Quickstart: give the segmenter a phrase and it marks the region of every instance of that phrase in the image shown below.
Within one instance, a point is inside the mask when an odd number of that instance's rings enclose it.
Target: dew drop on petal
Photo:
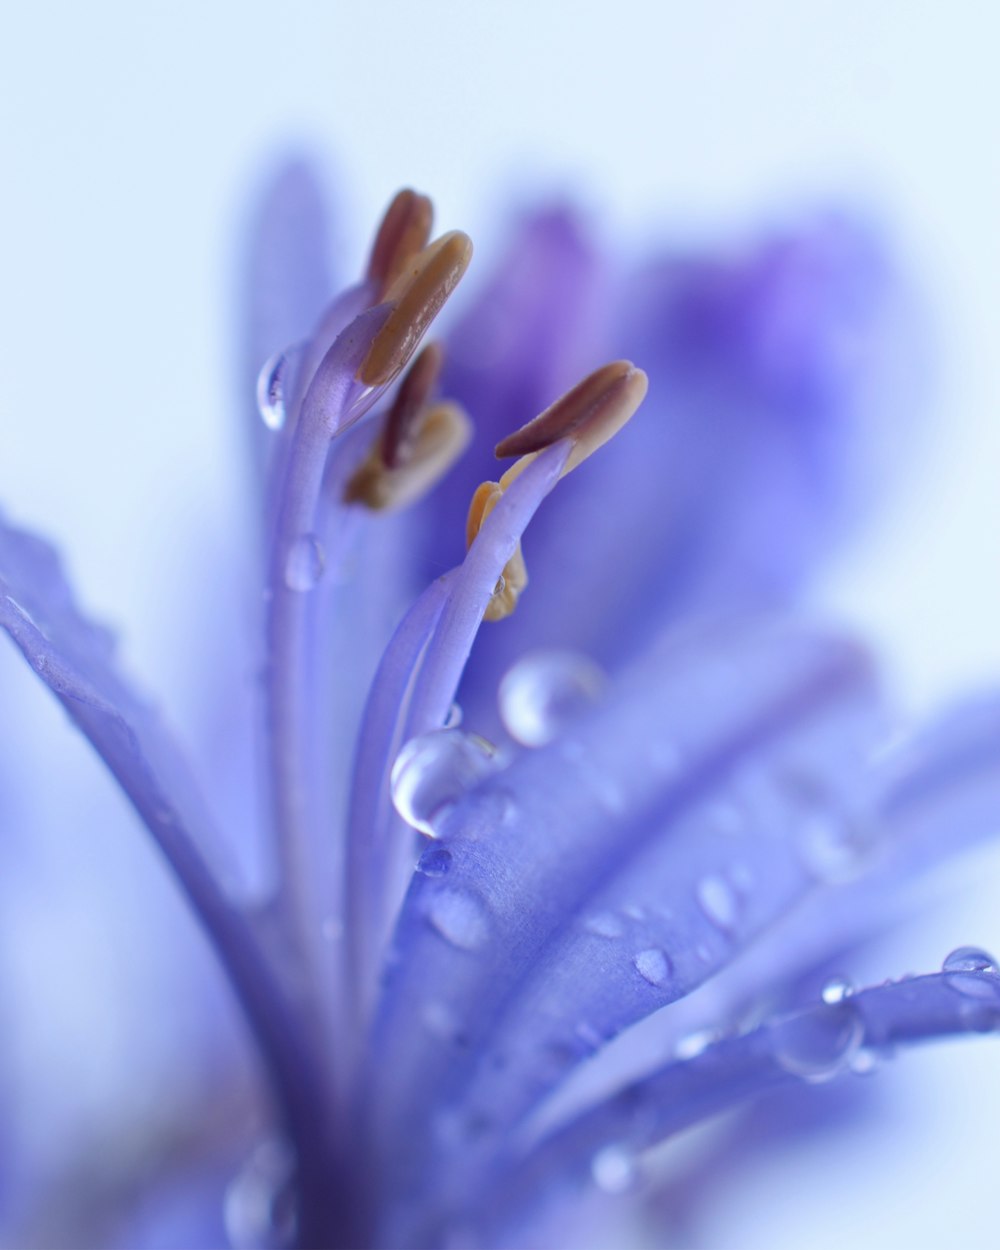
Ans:
[[[625,933],[625,927],[621,919],[614,912],[600,912],[588,917],[584,922],[584,928],[589,932],[597,936],[608,939],[620,938]]]
[[[775,1059],[787,1071],[813,1084],[831,1079],[846,1069],[861,1048],[864,1037],[864,1023],[849,999],[836,1004],[826,1004],[800,1012],[771,1024],[771,1035]]]
[[[943,962],[942,971],[946,973],[997,973],[998,969],[995,959],[988,953],[982,949],[969,946],[963,946],[952,951]]]
[[[882,1061],[880,1054],[874,1049],[862,1047],[848,1061],[849,1070],[854,1074],[860,1076],[869,1076],[874,1074],[878,1069]]]
[[[567,651],[548,650],[529,653],[512,666],[501,680],[498,691],[498,703],[501,720],[513,739],[529,747],[538,747],[546,744],[601,695],[606,683],[605,675],[600,668],[584,655]]]
[[[455,729],[435,731],[412,739],[403,746],[393,765],[390,780],[392,802],[399,815],[409,824],[429,837],[437,837],[441,822],[458,799],[496,771],[500,765],[494,747],[483,738]]]
[[[717,1029],[706,1028],[689,1033],[681,1037],[675,1044],[673,1053],[677,1060],[684,1061],[696,1058],[700,1055],[710,1046],[719,1040],[720,1034]]]
[[[290,360],[297,352],[299,348],[290,348],[276,353],[267,360],[259,373],[256,386],[256,397],[259,413],[266,427],[273,431],[278,431],[283,427],[286,417],[286,393],[290,368]]]
[[[633,1187],[636,1179],[636,1172],[634,1156],[622,1146],[612,1145],[603,1148],[594,1155],[591,1164],[591,1175],[596,1186],[605,1193],[614,1195],[623,1194]]]
[[[864,868],[875,841],[875,827],[859,814],[846,812],[838,805],[835,798],[806,788],[796,795],[801,811],[798,839],[799,853],[806,868],[820,883],[834,885],[854,880]]]
[[[696,887],[696,895],[699,906],[711,923],[721,930],[728,932],[734,928],[738,919],[740,907],[736,894],[731,885],[722,877],[716,874],[708,874],[700,879]]]
[[[265,1141],[256,1147],[244,1167],[228,1186],[224,1198],[223,1217],[230,1244],[237,1250],[269,1250],[292,1245],[295,1233],[294,1181],[294,1161],[291,1151],[280,1141]]]
[[[325,563],[325,553],[319,540],[314,534],[304,534],[295,539],[288,550],[285,566],[285,584],[291,590],[297,592],[309,592],[317,586],[322,576]]]
[[[445,848],[439,845],[428,847],[419,858],[416,867],[416,871],[427,877],[438,878],[445,876],[450,871],[452,860],[452,854]]]
[[[823,1002],[828,1005],[835,1005],[847,998],[853,993],[853,985],[843,977],[832,977],[825,982],[821,991],[821,997]]]
[[[665,953],[658,948],[649,948],[641,951],[634,957],[633,964],[640,976],[651,985],[660,987],[668,978],[672,970],[671,964]]]
[[[428,922],[449,943],[460,950],[475,951],[485,944],[489,935],[489,921],[484,902],[469,893],[455,889],[443,889],[435,893],[429,902],[426,914]]]

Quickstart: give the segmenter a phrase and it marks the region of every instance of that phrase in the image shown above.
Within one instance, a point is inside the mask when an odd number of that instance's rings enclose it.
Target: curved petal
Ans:
[[[533,1095],[590,1052],[580,1041],[554,1072],[544,1044],[507,1053],[493,1047],[512,1013],[538,977],[572,1015],[574,993],[587,995],[595,981],[606,986],[607,1001],[598,1003],[610,1030],[684,992],[731,959],[742,941],[721,932],[716,898],[697,903],[698,881],[723,872],[733,854],[731,833],[710,818],[706,828],[697,818],[698,804],[712,800],[739,769],[767,760],[780,744],[841,708],[854,725],[855,749],[863,747],[874,701],[866,664],[855,650],[790,630],[764,631],[668,648],[636,673],[618,696],[581,723],[570,739],[518,757],[508,770],[457,805],[441,833],[451,853],[451,869],[442,879],[414,879],[394,941],[407,958],[391,965],[371,1055],[378,1079],[374,1114],[390,1170],[408,1197],[420,1190],[411,1172],[421,1161],[401,1159],[393,1143],[415,1131],[428,1138],[436,1112],[457,1105],[474,1071],[504,1087],[499,1115],[516,1117]],[[748,934],[790,906],[812,881],[794,846],[779,833],[743,843],[754,867]],[[661,956],[672,964],[658,988],[628,957],[597,979],[592,968],[608,938],[593,930],[603,892],[613,893],[620,932],[674,934],[675,945]],[[560,980],[560,961],[572,947],[571,967],[583,967],[584,983]],[[653,863],[656,868],[637,918],[626,914]],[[827,750],[812,759],[806,745],[799,763],[829,770]],[[415,1031],[428,1039],[421,1049],[411,1043]],[[576,1019],[561,1021],[555,1033],[576,1025]],[[847,750],[833,770],[846,766]],[[459,1143],[437,1141],[445,1151]]]
[[[495,1172],[489,1194],[490,1208],[483,1223],[506,1244],[548,1203],[563,1198],[592,1180],[600,1152],[612,1147],[628,1159],[690,1126],[738,1104],[784,1086],[835,1079],[850,1072],[860,1056],[865,1069],[868,1055],[944,1037],[1000,1031],[1000,978],[994,972],[928,975],[865,990],[839,1004],[817,1004],[775,1019],[742,1036],[718,1042],[693,1059],[670,1063],[583,1115],[533,1148],[502,1181]]]

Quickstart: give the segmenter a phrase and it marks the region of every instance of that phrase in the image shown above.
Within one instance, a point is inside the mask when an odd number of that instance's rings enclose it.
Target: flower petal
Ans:
[[[555,1071],[534,1017],[530,1046],[507,1052],[493,1047],[528,1000],[535,984],[564,999],[562,1028],[580,1023],[574,996],[602,984],[592,1006],[604,1015],[595,1028],[613,1030],[684,992],[731,959],[742,941],[722,934],[716,917],[696,897],[700,879],[722,873],[734,853],[732,834],[697,817],[698,804],[715,797],[739,769],[768,756],[831,714],[861,723],[843,736],[865,739],[874,699],[868,667],[858,652],[839,643],[788,630],[761,630],[742,637],[673,646],[637,671],[618,696],[581,723],[571,739],[519,756],[507,771],[457,804],[441,833],[451,854],[451,869],[443,879],[414,879],[394,941],[407,958],[391,967],[371,1057],[378,1079],[376,1117],[396,1169],[402,1162],[390,1143],[417,1131],[426,1137],[442,1111],[464,1104],[463,1090],[474,1072],[505,1091],[489,1108],[504,1124],[522,1112],[543,1086],[564,1074],[567,1064]],[[755,880],[746,933],[751,933],[790,906],[812,882],[791,840],[762,833],[741,843]],[[616,908],[632,903],[648,874],[654,897],[645,897],[636,930],[646,925],[664,962],[663,986],[631,961],[654,945],[636,944],[599,978],[592,971],[605,937],[586,929],[605,890],[613,893]],[[850,756],[816,743],[812,758],[807,735],[798,764],[837,776]],[[559,960],[568,958],[578,975],[562,979]],[[421,1049],[411,1043],[415,1031],[433,1034]],[[589,1051],[578,1043],[568,1062],[580,1061]],[[672,921],[652,910],[660,903],[672,912]],[[786,826],[792,816],[775,808]],[[433,1024],[451,1019],[452,1030]]]
[[[564,1198],[593,1179],[595,1156],[611,1144],[630,1158],[684,1129],[740,1103],[785,1086],[831,1079],[848,1074],[857,1056],[944,1037],[1000,1031],[1000,977],[989,972],[929,975],[867,989],[836,1005],[818,1004],[772,1020],[747,1034],[713,1044],[695,1058],[670,1063],[582,1115],[533,1148],[504,1181],[491,1185],[486,1223],[507,1242],[548,1203]]]

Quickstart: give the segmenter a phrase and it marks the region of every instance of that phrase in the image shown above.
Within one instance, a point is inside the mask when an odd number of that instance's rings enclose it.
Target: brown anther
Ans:
[[[422,406],[410,424],[407,455],[394,466],[386,466],[382,451],[383,436],[376,439],[366,458],[354,473],[344,489],[344,501],[350,503],[360,503],[373,510],[395,510],[406,506],[420,498],[440,480],[465,449],[472,436],[472,423],[462,408],[452,402]]]
[[[393,468],[406,458],[408,447],[413,442],[414,426],[418,415],[427,402],[440,373],[443,362],[443,350],[438,343],[429,343],[416,357],[401,381],[383,428],[380,444],[382,460],[388,468]]]
[[[484,620],[492,622],[504,619],[513,612],[521,594],[528,584],[528,576],[520,542],[505,566],[484,614]],[[468,513],[466,530],[467,546],[471,546],[484,522],[503,495],[503,488],[497,482],[484,482],[478,487],[473,496]]]
[[[568,473],[612,437],[630,419],[645,397],[648,381],[646,374],[627,361],[616,361],[600,368],[584,379],[534,419],[496,445],[495,453],[498,458],[531,455],[567,437],[573,442],[572,450],[561,475]]]
[[[408,261],[385,295],[385,301],[394,307],[374,340],[357,373],[358,381],[367,386],[378,386],[388,383],[401,371],[415,350],[420,340],[465,272],[472,255],[472,242],[463,232],[455,231],[444,235]]]
[[[430,237],[433,218],[433,206],[429,198],[407,188],[397,193],[385,213],[375,237],[367,269],[367,279],[377,285],[380,298],[392,284],[410,259],[425,247]]]

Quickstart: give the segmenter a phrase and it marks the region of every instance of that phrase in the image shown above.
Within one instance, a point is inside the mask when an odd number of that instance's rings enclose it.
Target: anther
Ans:
[[[464,410],[454,402],[421,406],[409,422],[405,450],[392,467],[386,464],[383,453],[384,435],[376,439],[367,456],[348,482],[344,492],[344,502],[360,503],[373,510],[395,510],[409,505],[421,497],[439,481],[463,452],[471,439],[473,425]]]
[[[408,260],[385,294],[385,302],[393,307],[385,323],[373,341],[356,375],[361,384],[373,387],[388,384],[405,366],[428,327],[437,315],[463,275],[471,259],[472,244],[468,236],[458,230],[443,236]]]
[[[385,213],[376,234],[368,264],[367,278],[376,285],[380,298],[387,291],[411,258],[425,247],[430,237],[433,218],[433,205],[429,198],[407,188],[397,193]]]
[[[393,468],[406,458],[407,446],[412,437],[417,416],[426,404],[441,371],[444,352],[438,343],[429,343],[416,357],[400,384],[384,425],[381,440],[381,457],[386,467]]]
[[[646,374],[627,361],[617,361],[601,367],[580,382],[543,412],[497,445],[495,451],[496,457],[529,456],[563,439],[571,439],[572,449],[562,472],[563,476],[578,465],[618,432],[637,410],[646,394],[648,383]]]
[[[485,611],[484,620],[492,622],[504,619],[514,611],[521,594],[528,584],[528,576],[520,542],[518,542],[516,549],[506,563]],[[484,482],[478,487],[473,496],[468,513],[466,531],[467,546],[471,546],[486,519],[503,495],[503,488],[497,482]]]

